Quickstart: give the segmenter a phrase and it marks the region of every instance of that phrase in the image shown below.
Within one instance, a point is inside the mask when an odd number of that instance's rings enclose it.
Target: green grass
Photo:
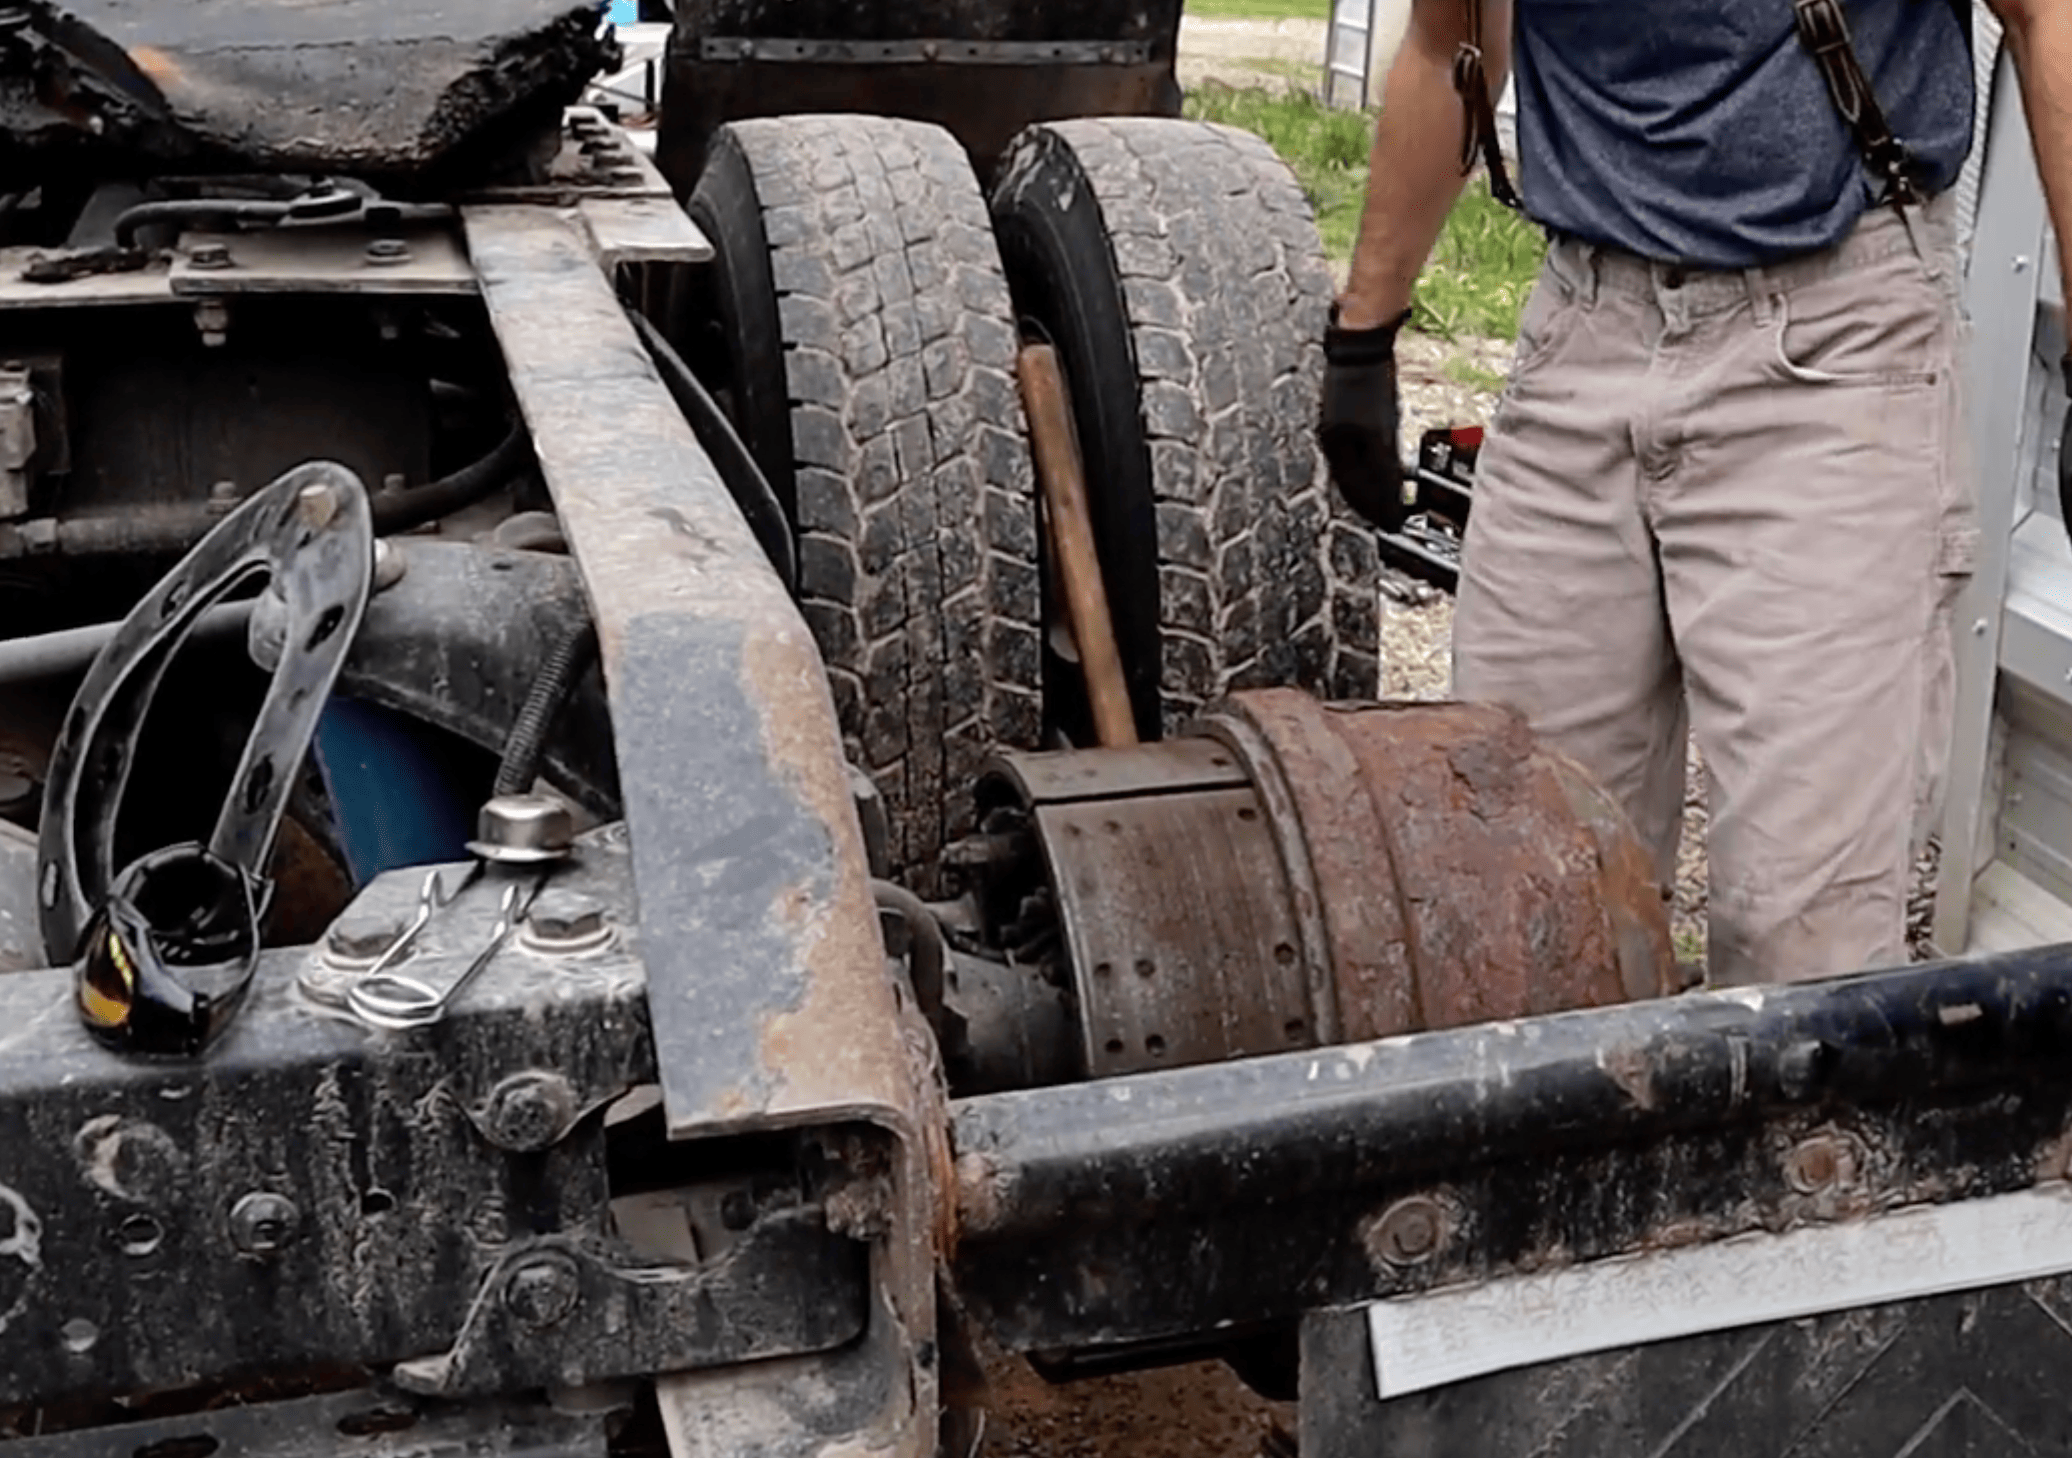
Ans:
[[[1372,122],[1371,114],[1326,108],[1313,94],[1209,83],[1187,97],[1188,116],[1235,125],[1262,136],[1289,163],[1314,207],[1327,255],[1342,274],[1351,256],[1365,195]],[[1472,335],[1509,339],[1516,336],[1520,312],[1544,257],[1545,242],[1537,227],[1494,201],[1480,176],[1471,181],[1449,218],[1417,287],[1412,328],[1449,338]]]
[[[1482,177],[1473,178],[1448,218],[1438,243],[1416,287],[1413,327],[1449,338],[1469,334],[1508,339],[1516,337],[1520,313],[1545,255],[1545,238],[1532,223],[1493,200]]]
[[[1325,21],[1330,18],[1332,0],[1185,0],[1184,9],[1187,14],[1212,18],[1278,19],[1308,19]]]
[[[1505,377],[1461,355],[1454,355],[1445,360],[1441,367],[1442,373],[1455,382],[1486,393],[1500,393],[1506,384]]]

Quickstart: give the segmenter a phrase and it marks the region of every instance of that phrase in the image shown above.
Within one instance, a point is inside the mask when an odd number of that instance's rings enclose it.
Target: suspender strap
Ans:
[[[1465,125],[1460,163],[1463,176],[1470,172],[1478,158],[1486,164],[1492,196],[1505,206],[1518,210],[1523,206],[1508,176],[1498,139],[1495,115],[1483,58],[1481,0],[1466,0],[1467,36],[1456,52],[1453,67],[1453,85],[1461,99],[1465,115]]]
[[[1923,201],[1915,180],[1913,159],[1904,145],[1893,135],[1853,46],[1842,0],[1794,0],[1798,36],[1821,69],[1835,106],[1851,132],[1868,173],[1881,191],[1880,201],[1905,206]]]

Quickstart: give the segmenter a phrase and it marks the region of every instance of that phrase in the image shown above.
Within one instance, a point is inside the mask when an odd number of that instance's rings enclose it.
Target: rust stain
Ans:
[[[174,57],[159,47],[140,45],[128,51],[130,59],[139,71],[163,91],[178,86],[184,79],[184,69]]]
[[[902,1006],[890,978],[827,678],[806,628],[785,603],[789,622],[777,630],[749,633],[743,659],[744,689],[759,710],[766,758],[781,780],[826,827],[832,843],[834,879],[817,902],[811,888],[795,888],[772,911],[797,925],[808,984],[799,1006],[770,1016],[761,1034],[760,1061],[773,1087],[767,1110],[772,1117],[837,1117],[844,1111],[885,1128],[897,1139],[902,1157],[895,1175],[893,1238],[885,1243],[888,1294],[908,1333],[919,1341],[934,1334],[934,1272],[955,1238],[947,1093],[932,1041],[913,1009]]]
[[[1275,777],[1296,810],[1328,929],[1341,1037],[1364,1039],[1621,1002],[1676,991],[1667,914],[1647,857],[1613,800],[1570,763],[1540,746],[1516,712],[1493,705],[1449,704],[1323,707],[1293,690],[1264,690],[1236,694],[1218,713],[1242,728],[1218,733],[1247,760],[1246,736],[1265,741],[1268,764],[1248,764],[1255,778]]]
[[[1012,1205],[1012,1191],[1008,1177],[995,1160],[983,1153],[969,1152],[957,1157],[954,1164],[955,1202],[962,1228],[970,1232],[982,1233],[995,1229]]]

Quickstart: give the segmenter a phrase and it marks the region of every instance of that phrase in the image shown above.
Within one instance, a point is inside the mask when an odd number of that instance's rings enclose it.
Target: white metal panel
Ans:
[[[1989,865],[1976,884],[1971,921],[1971,951],[1984,955],[2072,941],[2072,908],[2056,894],[2033,883],[2008,864],[1997,861]]]
[[[1804,1228],[1779,1235],[1764,1233],[1458,1287],[1372,1304],[1369,1319],[1377,1388],[1384,1399],[1559,1358],[1883,1303],[2035,1279],[2072,1270],[2072,1191],[2058,1181],[2009,1195],[1906,1209],[1864,1221]]]
[[[2000,666],[2002,613],[2023,482],[2036,463],[2039,433],[2030,390],[2045,226],[2042,194],[2009,57],[2002,53],[1996,70],[1977,227],[1964,294],[1975,332],[1968,378],[1971,432],[1980,490],[1980,554],[1976,573],[1957,605],[1955,620],[1958,680],[1933,937],[1940,949],[1956,952],[1968,948],[1974,883],[1985,866],[1979,851],[1994,842],[1975,833],[1982,819],[1995,813],[1983,796],[1995,773],[1989,761]]]

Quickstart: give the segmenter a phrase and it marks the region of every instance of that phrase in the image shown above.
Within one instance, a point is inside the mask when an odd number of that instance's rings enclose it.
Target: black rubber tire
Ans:
[[[719,131],[688,211],[716,246],[709,295],[687,311],[708,321],[679,345],[727,406],[798,532],[799,604],[824,657],[850,756],[875,782],[888,807],[893,871],[925,894],[937,891],[940,848],[970,829],[972,784],[994,743],[1035,745],[1041,732],[1041,593],[1031,467],[1015,376],[1017,341],[1012,306],[983,197],[964,153],[947,132],[928,124],[869,116],[798,116],[734,123]]]
[[[1092,498],[1095,532],[1141,734],[1168,734],[1229,688],[1297,685],[1331,699],[1372,699],[1378,690],[1378,558],[1372,534],[1334,498],[1313,440],[1331,282],[1310,208],[1291,173],[1259,137],[1221,125],[1151,118],[1112,118],[1042,124],[1026,129],[1008,150],[991,196],[995,233],[1025,326],[1056,344],[1067,375]],[[1052,712],[1081,743],[1083,728],[1052,694]],[[1046,677],[1057,686],[1070,680],[1054,661]]]

